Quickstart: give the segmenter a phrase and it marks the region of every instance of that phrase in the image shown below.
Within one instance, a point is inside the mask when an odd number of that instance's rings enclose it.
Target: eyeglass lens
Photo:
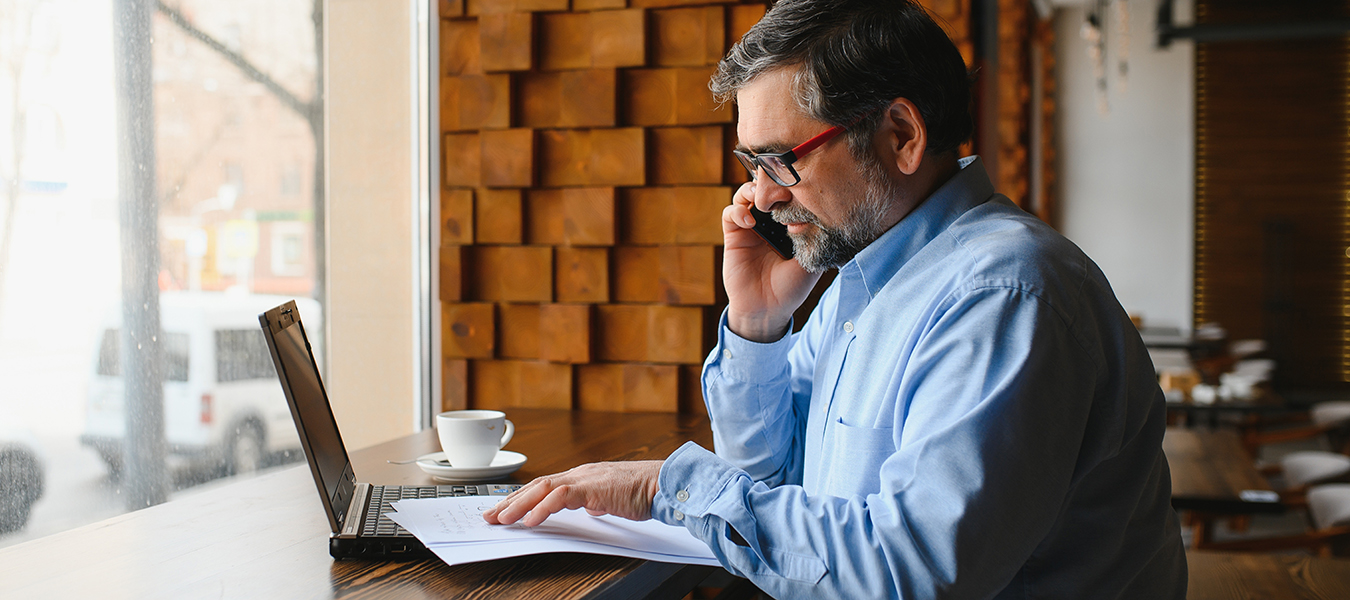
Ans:
[[[749,172],[752,179],[756,179],[758,169],[762,168],[776,184],[786,187],[794,185],[800,181],[795,171],[778,156],[772,155],[764,155],[752,156],[738,152],[735,152],[736,157]]]

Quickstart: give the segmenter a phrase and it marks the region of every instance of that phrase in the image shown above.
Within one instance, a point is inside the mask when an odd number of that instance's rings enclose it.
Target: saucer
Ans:
[[[490,465],[477,467],[455,467],[444,464],[445,456],[443,452],[430,453],[419,457],[416,462],[417,466],[437,480],[451,482],[469,482],[484,481],[503,478],[519,469],[526,461],[526,456],[516,452],[501,450],[496,455]]]

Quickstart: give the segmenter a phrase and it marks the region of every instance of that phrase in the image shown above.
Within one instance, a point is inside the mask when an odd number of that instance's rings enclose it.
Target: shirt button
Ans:
[[[843,326],[844,331],[847,333],[853,333],[854,327],[851,321],[847,321]]]
[[[685,514],[678,510],[674,510],[674,517],[677,521],[681,521],[685,518]]]
[[[732,358],[732,354],[730,350],[729,349],[724,349],[723,354],[724,361],[725,360],[731,360]]]
[[[679,490],[676,495],[676,499],[681,502],[686,502],[689,498],[689,493],[685,490]]]

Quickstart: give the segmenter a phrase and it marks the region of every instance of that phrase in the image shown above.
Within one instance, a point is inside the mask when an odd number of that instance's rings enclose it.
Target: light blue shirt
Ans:
[[[1147,351],[1099,269],[1076,246],[995,192],[978,157],[962,159],[960,172],[841,269],[801,331],[769,344],[752,343],[727,330],[724,313],[718,343],[704,365],[703,389],[712,423],[716,455],[690,442],[673,453],[663,465],[651,515],[666,523],[683,525],[709,545],[725,567],[778,598],[1185,598],[1187,573],[1178,520],[1170,505],[1170,476],[1161,445],[1165,424],[1165,405]]]

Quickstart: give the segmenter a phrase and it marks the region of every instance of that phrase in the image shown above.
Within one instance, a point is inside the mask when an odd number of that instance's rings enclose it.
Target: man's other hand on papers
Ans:
[[[585,508],[592,515],[610,514],[635,521],[649,520],[653,498],[659,489],[658,478],[663,461],[624,461],[593,463],[579,466],[562,473],[540,477],[512,493],[483,515],[486,521],[493,524],[511,524],[518,521],[527,526],[533,527],[543,522],[551,515],[565,509]]]

